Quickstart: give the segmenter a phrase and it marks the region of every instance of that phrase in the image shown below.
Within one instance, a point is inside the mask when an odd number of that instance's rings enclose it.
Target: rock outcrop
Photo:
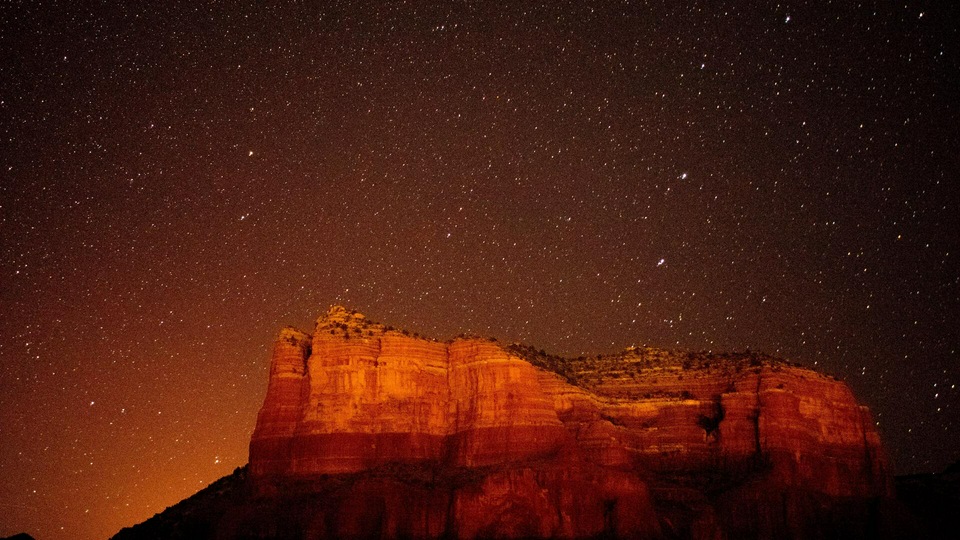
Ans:
[[[123,538],[179,537],[236,538],[668,538],[715,539],[754,538],[876,538],[897,534],[887,519],[893,481],[872,419],[843,382],[782,361],[751,353],[718,355],[631,348],[618,355],[564,360],[522,345],[503,347],[491,340],[461,337],[443,344],[370,322],[357,313],[336,306],[320,319],[312,336],[291,328],[282,330],[272,353],[269,387],[251,440],[249,466],[143,525],[123,531]]]
[[[471,467],[517,461],[555,451],[568,432],[555,411],[552,397],[542,390],[536,367],[487,341],[457,340],[449,344],[418,339],[368,323],[362,317],[337,307],[320,320],[313,338],[290,328],[283,331],[275,347],[268,391],[251,444],[251,473],[256,477],[280,476],[284,477],[359,472],[385,463],[427,461],[454,467]]]
[[[256,493],[263,498],[325,493],[323,506],[294,517],[312,537],[359,536],[461,537],[584,537],[588,536],[732,538],[842,535],[860,538],[877,534],[879,506],[892,494],[892,478],[870,413],[856,402],[847,385],[810,370],[754,354],[719,356],[634,348],[612,357],[562,360],[523,346],[502,347],[490,340],[465,337],[442,344],[368,322],[363,316],[336,306],[319,320],[313,336],[289,328],[282,331],[272,354],[270,385],[250,445],[250,477]]]

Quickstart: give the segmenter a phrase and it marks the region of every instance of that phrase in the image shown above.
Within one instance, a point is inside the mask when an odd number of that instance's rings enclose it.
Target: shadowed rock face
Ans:
[[[688,537],[695,538],[816,536],[870,537],[880,532],[879,509],[892,493],[892,481],[873,421],[845,384],[817,373],[755,355],[718,357],[635,348],[612,358],[562,360],[519,346],[504,348],[491,341],[468,338],[440,344],[368,322],[363,316],[336,306],[318,321],[313,336],[289,328],[282,331],[274,349],[269,388],[250,444],[250,489],[263,501],[320,496],[322,504],[297,511],[289,519],[312,537],[363,536],[462,537],[580,537],[607,534],[622,537]]]

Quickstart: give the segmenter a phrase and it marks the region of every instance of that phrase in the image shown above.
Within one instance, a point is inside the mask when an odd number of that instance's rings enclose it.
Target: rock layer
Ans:
[[[619,537],[687,537],[691,538],[823,536],[869,537],[878,533],[877,507],[892,494],[891,477],[873,421],[845,384],[818,373],[756,355],[718,357],[637,348],[616,356],[564,361],[521,346],[504,348],[488,340],[465,338],[442,344],[370,323],[362,315],[336,307],[318,321],[313,336],[289,328],[282,331],[273,350],[269,388],[250,444],[250,477],[260,510],[283,501],[285,525],[268,525],[261,537],[285,527],[297,527],[309,537],[583,537],[607,534]],[[245,515],[269,515],[247,507]],[[318,496],[321,504],[301,504]]]

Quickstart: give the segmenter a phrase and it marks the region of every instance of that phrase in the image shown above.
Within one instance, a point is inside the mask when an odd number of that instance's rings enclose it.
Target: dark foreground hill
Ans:
[[[911,539],[915,538],[953,540],[960,529],[960,461],[942,473],[914,475],[896,477],[897,495],[890,518],[884,520],[893,527],[880,537]],[[241,506],[243,501],[252,496],[247,479],[246,467],[236,469],[231,475],[220,479],[191,497],[138,525],[125,529],[115,536],[113,540],[135,540],[217,538],[215,525],[220,524],[231,509]],[[17,535],[9,540],[33,540],[29,535]],[[298,537],[292,530],[288,537]],[[244,534],[240,531],[236,538],[243,538]],[[278,531],[277,538],[284,531]]]
[[[896,478],[897,498],[907,510],[904,530],[913,533],[914,538],[954,539],[960,536],[960,460],[941,473],[901,476]]]

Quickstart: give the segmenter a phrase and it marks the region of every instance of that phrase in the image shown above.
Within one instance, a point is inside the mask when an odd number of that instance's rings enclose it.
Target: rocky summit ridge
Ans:
[[[811,370],[758,354],[681,353],[649,348],[631,348],[618,355],[563,359],[520,344],[503,346],[490,339],[463,337],[444,342],[423,338],[367,320],[363,315],[336,305],[318,319],[312,335],[289,327],[281,330],[272,353],[268,388],[250,444],[250,459],[241,483],[243,492],[205,525],[210,537],[233,538],[731,538],[871,538],[884,535],[884,509],[893,493],[891,472],[869,410],[858,404],[846,384]]]

